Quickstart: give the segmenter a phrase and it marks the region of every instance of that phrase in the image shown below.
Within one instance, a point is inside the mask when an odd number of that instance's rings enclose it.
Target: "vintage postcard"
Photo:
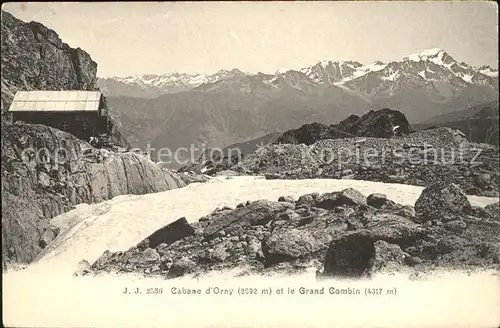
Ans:
[[[4,327],[496,327],[500,326],[500,210],[498,42],[498,4],[488,1],[385,1],[229,2],[12,2],[1,6],[2,295]]]

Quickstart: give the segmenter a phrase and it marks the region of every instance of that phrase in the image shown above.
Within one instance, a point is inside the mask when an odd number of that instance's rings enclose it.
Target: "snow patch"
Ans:
[[[405,58],[411,61],[413,61],[417,62],[429,59],[435,57],[435,60],[436,59],[441,62],[444,52],[445,51],[439,48],[433,48],[424,51],[420,53],[412,54],[406,57]]]
[[[384,76],[380,78],[383,80],[390,81],[395,81],[395,80],[399,75],[399,71],[396,71],[392,73],[388,76]]]
[[[489,67],[482,69],[479,71],[480,73],[490,77],[498,77],[498,70],[495,70]]]

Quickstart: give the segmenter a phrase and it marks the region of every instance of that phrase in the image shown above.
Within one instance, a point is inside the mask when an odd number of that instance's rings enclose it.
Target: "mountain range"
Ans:
[[[313,65],[295,70],[278,71],[273,74],[243,72],[237,69],[220,71],[214,74],[188,74],[144,75],[98,79],[97,84],[108,97],[111,112],[122,124],[123,132],[131,143],[137,146],[166,147],[174,149],[191,145],[210,147],[222,147],[260,137],[272,132],[284,131],[315,122],[333,125],[351,114],[361,115],[373,109],[388,108],[401,110],[412,124],[424,122],[436,116],[498,100],[498,70],[487,66],[475,67],[456,60],[443,49],[436,48],[407,56],[398,61],[386,63],[378,61],[366,66],[356,61],[321,61]]]
[[[286,86],[301,89],[310,87],[335,85],[351,91],[362,93],[368,95],[375,93],[382,97],[391,91],[398,91],[393,87],[387,90],[387,84],[399,84],[412,81],[417,85],[422,85],[439,82],[447,82],[459,90],[471,85],[488,85],[498,90],[498,70],[487,66],[475,68],[465,63],[459,63],[442,49],[435,48],[405,57],[401,61],[386,63],[378,61],[368,65],[364,65],[356,61],[333,61],[329,60],[321,61],[311,66],[296,70],[277,71],[273,74],[256,73],[244,73],[237,69],[229,70],[221,70],[213,74],[188,74],[184,73],[162,74],[143,74],[134,76],[120,77],[100,78],[98,82],[100,89],[106,94],[112,96],[130,96],[144,98],[153,98],[161,95],[191,90],[210,91],[220,90],[240,82],[242,92],[279,90]],[[445,89],[441,86],[440,90],[445,93]]]

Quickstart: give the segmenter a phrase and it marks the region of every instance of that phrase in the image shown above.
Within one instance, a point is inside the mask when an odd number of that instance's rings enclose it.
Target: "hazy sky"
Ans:
[[[300,68],[324,60],[356,60],[366,64],[378,60],[387,61],[398,60],[407,55],[436,47],[444,49],[457,60],[476,66],[489,65],[496,68],[498,59],[498,15],[496,2],[302,2],[232,3],[228,2],[182,3],[97,3],[6,3],[1,7],[24,21],[38,21],[55,30],[66,43],[86,50],[98,64],[98,76],[124,76],[145,73],[210,73],[223,69],[239,68],[243,71],[273,73],[278,69]]]

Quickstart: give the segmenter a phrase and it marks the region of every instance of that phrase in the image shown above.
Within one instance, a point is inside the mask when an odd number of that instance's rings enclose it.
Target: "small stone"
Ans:
[[[367,204],[373,207],[381,209],[386,203],[387,201],[387,195],[379,193],[372,193],[374,194],[370,194],[367,198]]]
[[[193,269],[196,265],[196,263],[190,259],[186,257],[181,258],[181,259],[174,262],[169,269],[167,277],[170,278],[174,278],[179,277],[187,273]]]

